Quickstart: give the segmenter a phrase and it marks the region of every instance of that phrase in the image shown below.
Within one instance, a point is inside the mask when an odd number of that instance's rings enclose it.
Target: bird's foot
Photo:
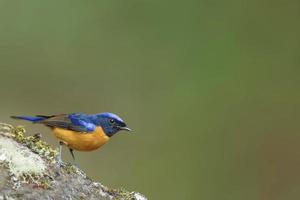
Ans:
[[[57,163],[59,167],[65,167],[66,165],[66,163],[62,161],[61,157],[59,154],[56,158],[56,163]]]

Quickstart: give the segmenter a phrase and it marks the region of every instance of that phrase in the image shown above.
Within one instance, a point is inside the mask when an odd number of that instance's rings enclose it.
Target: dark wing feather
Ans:
[[[75,131],[80,132],[89,132],[93,131],[96,127],[95,125],[85,121],[87,121],[88,120],[82,119],[77,119],[80,115],[76,118],[76,116],[72,116],[72,119],[75,119],[74,118],[78,120],[76,124],[71,120],[69,115],[64,114],[62,115],[50,116],[49,118],[39,122],[47,126],[52,127],[57,127],[61,128]]]

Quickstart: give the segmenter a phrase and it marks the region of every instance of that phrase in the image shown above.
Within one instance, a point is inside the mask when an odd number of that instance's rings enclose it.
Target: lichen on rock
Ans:
[[[0,123],[0,199],[71,199],[97,199],[104,200],[108,199],[133,200],[147,200],[144,196],[136,192],[130,192],[123,189],[110,189],[97,182],[93,182],[84,172],[71,164],[66,164],[63,168],[57,164],[55,159],[58,152],[45,142],[41,140],[40,134],[36,134],[31,136],[26,136],[24,127],[19,126],[15,128],[8,124]]]
[[[44,161],[42,158],[35,154],[27,148],[23,147],[17,145],[16,142],[8,138],[1,138],[0,141],[0,162],[7,162],[11,173],[17,176],[17,177],[22,175],[25,174],[41,174],[45,172],[46,166]]]

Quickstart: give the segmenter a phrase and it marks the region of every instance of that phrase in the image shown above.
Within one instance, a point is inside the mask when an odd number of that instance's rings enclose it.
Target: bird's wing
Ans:
[[[79,132],[91,132],[95,130],[96,129],[96,125],[91,122],[87,114],[72,114],[66,115],[68,114],[61,114],[63,115],[50,116],[46,119],[42,121],[38,122],[50,127],[56,127],[71,130]]]

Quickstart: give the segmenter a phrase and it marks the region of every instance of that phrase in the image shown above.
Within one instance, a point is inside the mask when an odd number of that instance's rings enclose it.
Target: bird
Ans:
[[[50,128],[56,137],[59,141],[59,153],[57,157],[57,162],[61,165],[65,165],[61,158],[62,150],[62,146],[66,146],[68,147],[73,159],[74,164],[75,160],[74,150],[81,151],[91,151],[95,150],[99,148],[108,142],[111,137],[120,131],[124,130],[130,133],[131,129],[127,127],[126,123],[117,115],[109,112],[105,112],[103,113],[92,114],[80,113],[63,114],[55,115],[49,115],[21,116],[10,116],[14,119],[29,121],[38,124],[42,124]]]

